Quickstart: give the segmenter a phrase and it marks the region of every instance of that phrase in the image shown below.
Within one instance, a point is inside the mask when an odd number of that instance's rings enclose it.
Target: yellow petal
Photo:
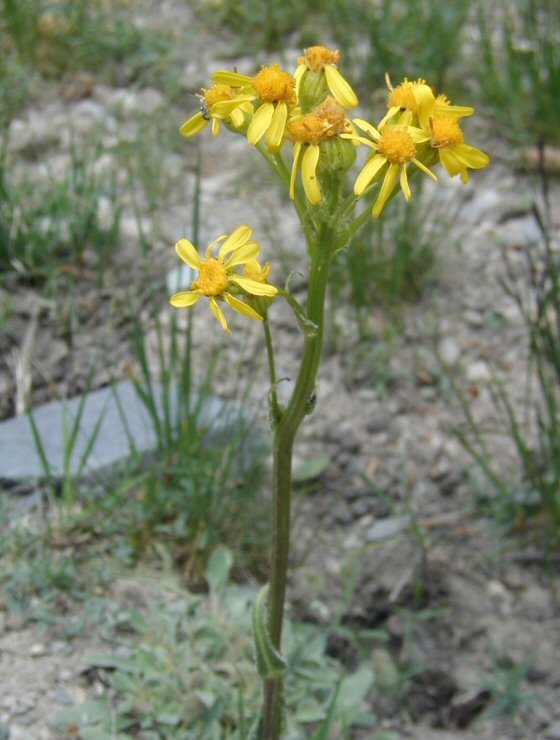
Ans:
[[[219,133],[220,125],[220,120],[216,118],[212,118],[212,135],[216,137]]]
[[[429,117],[434,115],[435,105],[435,97],[430,87],[426,84],[414,85],[412,92],[418,107],[417,114],[421,127],[427,129],[429,124]]]
[[[212,81],[219,84],[223,84],[235,87],[244,87],[252,85],[253,79],[252,77],[227,70],[219,70],[212,75]]]
[[[223,263],[225,268],[230,268],[238,265],[245,264],[248,260],[256,258],[260,251],[260,248],[257,242],[250,242],[235,250],[227,260]]]
[[[194,136],[202,131],[208,123],[208,119],[204,117],[203,112],[198,112],[184,123],[182,125],[179,130],[180,134],[188,138]]]
[[[271,103],[263,103],[256,111],[247,130],[247,136],[248,142],[252,145],[256,145],[262,137],[269,126],[272,120],[274,113],[274,105]]]
[[[406,164],[402,166],[400,177],[400,185],[403,192],[405,198],[408,203],[411,197],[411,193],[408,181]]]
[[[383,128],[383,127],[389,119],[390,119],[400,111],[400,108],[397,106],[390,106],[386,114],[380,122],[378,126],[379,129]]]
[[[452,152],[450,148],[441,148],[439,152],[440,161],[451,177],[453,177],[463,171],[465,167],[460,161],[456,155]]]
[[[230,116],[232,112],[248,102],[254,100],[255,96],[240,96],[227,100],[219,101],[210,107],[210,114],[212,117],[224,119]]]
[[[272,296],[276,295],[278,291],[275,286],[265,283],[260,282],[235,274],[230,276],[230,281],[234,283],[251,295],[260,296]]]
[[[242,110],[238,108],[232,111],[230,115],[230,119],[232,123],[235,128],[239,128],[243,125],[244,121],[244,116]]]
[[[427,141],[430,137],[430,132],[416,127],[410,126],[405,130],[411,137],[414,143],[422,143]]]
[[[171,296],[170,302],[174,307],[181,308],[187,307],[191,306],[198,301],[201,296],[200,291],[182,291]]]
[[[490,160],[487,154],[480,150],[467,144],[463,143],[464,144],[457,144],[450,148],[453,153],[464,165],[472,169],[480,169],[488,166]]]
[[[474,112],[474,108],[469,106],[460,106],[438,103],[436,100],[435,113],[437,115],[445,115],[454,116],[458,118],[463,117],[471,116]]]
[[[438,177],[428,168],[420,161],[416,158],[413,158],[411,161],[420,169],[426,174],[432,178],[433,180],[438,181]]]
[[[225,301],[235,310],[239,313],[254,319],[262,321],[263,319],[255,310],[245,303],[239,300],[230,294],[226,292],[224,296]]]
[[[222,311],[214,297],[211,297],[209,302],[210,304],[210,308],[214,316],[218,320],[222,327],[227,333],[232,334],[228,326],[224,315]]]
[[[296,82],[295,92],[297,97],[299,97],[299,89],[303,75],[308,67],[304,64],[299,64],[293,76]]]
[[[372,214],[375,218],[379,216],[394,188],[398,177],[400,166],[396,164],[389,165],[389,167],[385,175],[379,194],[372,211]]]
[[[218,258],[222,262],[225,258],[226,254],[235,251],[245,244],[250,238],[252,234],[252,229],[246,225],[241,225],[234,230],[234,231],[231,235],[227,237],[225,241],[220,248]]]
[[[354,124],[359,128],[369,134],[373,139],[377,141],[381,139],[381,135],[379,131],[373,126],[368,122],[363,119],[353,119],[352,122]]]
[[[305,193],[309,201],[312,205],[316,205],[320,203],[321,199],[321,191],[317,180],[316,169],[320,153],[319,145],[311,144],[307,148],[303,155],[301,165],[302,177],[302,181]]]
[[[349,109],[355,108],[358,104],[358,99],[355,93],[349,84],[334,65],[326,64],[324,68],[327,84],[333,96],[342,107]]]
[[[280,148],[283,140],[288,111],[287,105],[284,101],[280,101],[276,106],[271,122],[266,132],[265,138],[265,142],[268,148],[272,151],[278,151]]]
[[[297,174],[298,164],[299,158],[301,153],[302,143],[300,142],[295,142],[293,150],[293,160],[291,172],[289,194],[291,199],[294,200],[295,194],[295,183]]]
[[[343,134],[338,135],[343,139],[349,140],[357,143],[357,145],[362,144],[366,145],[373,149],[377,149],[377,144],[369,139],[367,139],[364,137],[352,134]]]
[[[354,190],[355,195],[360,196],[373,180],[386,162],[386,158],[380,155],[375,155],[369,159],[360,173],[355,183]]]
[[[175,244],[175,249],[180,259],[197,271],[201,264],[201,259],[196,249],[192,243],[186,239],[182,238]]]

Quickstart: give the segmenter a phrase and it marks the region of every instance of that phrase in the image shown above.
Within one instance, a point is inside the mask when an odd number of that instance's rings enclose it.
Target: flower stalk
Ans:
[[[205,301],[224,331],[231,333],[222,307],[263,323],[270,381],[269,401],[273,443],[271,567],[269,582],[256,599],[253,617],[258,672],[263,679],[263,707],[257,734],[260,740],[280,740],[283,730],[283,675],[288,667],[281,653],[290,548],[292,453],[300,425],[315,406],[315,391],[323,344],[324,315],[329,269],[335,254],[346,246],[370,217],[379,218],[390,200],[401,191],[406,201],[413,197],[408,178],[417,171],[438,180],[430,168],[439,163],[451,177],[459,175],[463,183],[469,180],[469,170],[481,169],[490,162],[485,153],[465,143],[459,119],[473,115],[473,108],[453,105],[444,95],[437,95],[423,79],[404,81],[395,88],[387,75],[389,93],[386,111],[377,126],[362,118],[349,119],[348,112],[359,104],[356,94],[338,70],[339,52],[319,45],[305,50],[292,76],[273,63],[252,76],[222,69],[213,75],[213,85],[200,93],[201,110],[185,122],[179,131],[187,138],[198,134],[209,125],[214,136],[223,128],[242,136],[268,161],[293,203],[306,241],[309,264],[307,301],[303,305],[289,292],[289,279],[283,290],[269,283],[270,263],[261,266],[257,258],[261,249],[246,224],[210,243],[203,258],[189,241],[181,238],[175,247],[180,258],[198,273],[190,288],[171,296],[171,304],[184,309]],[[299,369],[290,399],[285,407],[279,402],[273,340],[267,313],[274,301],[284,299],[293,312],[302,336],[303,347]],[[348,187],[347,175],[361,146],[368,152],[353,186]],[[291,168],[283,158],[282,147],[291,144]],[[356,203],[361,199],[368,201],[366,208],[356,215]]]

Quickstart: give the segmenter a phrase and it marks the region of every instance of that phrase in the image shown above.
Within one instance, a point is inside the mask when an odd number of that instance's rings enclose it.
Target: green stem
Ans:
[[[277,395],[277,379],[275,367],[275,361],[271,335],[268,319],[264,318],[263,323],[267,353],[270,382],[270,410],[274,426],[280,420],[281,412],[278,402]]]
[[[303,419],[310,408],[320,361],[323,341],[324,308],[328,274],[333,248],[333,232],[323,225],[321,237],[316,244],[310,244],[311,259],[307,307],[307,319],[317,327],[317,331],[304,334],[304,348],[299,371],[292,396],[275,430],[273,469],[273,513],[271,571],[268,611],[270,637],[275,648],[280,651],[282,634],[290,539],[292,453],[295,437]],[[282,719],[282,679],[272,678],[265,681],[262,735],[263,740],[276,740],[280,738]]]

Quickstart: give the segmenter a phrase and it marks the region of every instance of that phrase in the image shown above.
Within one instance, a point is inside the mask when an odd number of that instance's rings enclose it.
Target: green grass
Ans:
[[[387,206],[387,214],[380,220],[371,219],[334,262],[332,273],[332,288],[336,297],[346,294],[355,312],[359,336],[367,340],[369,333],[367,319],[375,305],[383,310],[389,322],[397,328],[401,324],[403,307],[419,300],[427,289],[433,286],[437,278],[441,254],[459,247],[460,236],[455,225],[460,221],[458,214],[458,205],[451,209],[436,198],[422,194],[422,182],[418,180],[413,199],[407,204],[398,196]]]
[[[94,166],[99,154],[98,147],[71,148],[69,163],[61,175],[48,174],[47,181],[40,186],[32,175],[26,175],[17,182],[11,177],[7,164],[0,161],[0,271],[16,273],[29,281],[44,280],[65,266],[70,269],[77,267],[92,266],[101,271],[109,262],[119,239],[120,210],[114,173],[98,174]],[[102,220],[99,209],[101,198],[109,200],[113,207],[109,222]]]
[[[485,427],[480,426],[472,414],[469,400],[455,382],[454,387],[465,413],[465,422],[454,431],[491,486],[492,493],[486,503],[499,522],[510,531],[522,533],[546,548],[555,548],[560,537],[560,264],[551,242],[552,213],[547,199],[548,181],[542,174],[542,207],[534,206],[534,215],[541,229],[541,243],[524,251],[524,262],[519,263],[504,251],[506,275],[502,283],[503,290],[517,305],[525,326],[525,339],[529,360],[526,373],[526,389],[522,406],[516,405],[504,379],[496,375],[488,386],[497,422]],[[504,465],[504,461],[496,458],[493,449],[493,437],[508,439],[515,464]]]
[[[517,0],[513,3],[503,1],[490,4],[481,4],[478,15],[480,31],[480,41],[478,63],[475,68],[482,98],[499,125],[500,134],[518,144],[536,144],[540,141],[553,144],[560,143],[560,133],[558,123],[558,100],[560,96],[560,59],[558,55],[558,47],[560,43],[560,6],[556,0]]]

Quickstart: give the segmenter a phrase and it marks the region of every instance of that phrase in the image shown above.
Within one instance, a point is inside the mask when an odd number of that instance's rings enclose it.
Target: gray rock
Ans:
[[[410,522],[410,517],[400,517],[394,516],[379,520],[371,527],[367,534],[367,542],[373,542],[388,539],[400,533],[407,527]]]
[[[57,401],[48,403],[33,410],[33,418],[49,470],[47,475],[33,432],[29,414],[0,422],[0,483],[12,485],[26,481],[34,481],[48,478],[61,479],[67,469],[72,477],[89,477],[129,458],[132,454],[143,455],[157,449],[158,439],[154,423],[132,382],[124,381],[110,387],[106,387],[66,402]],[[256,436],[246,435],[247,418],[237,405],[212,397],[204,398],[196,418],[199,427],[209,440],[227,439],[227,433],[242,420],[246,429],[240,433],[246,437],[248,449],[255,451]],[[183,416],[176,389],[172,389],[167,407],[173,423],[178,423]],[[157,415],[161,421],[165,416],[161,385],[153,384],[152,389]],[[74,446],[70,450],[66,440],[78,417],[83,404],[79,428]],[[190,403],[194,406],[196,399],[193,395]]]

